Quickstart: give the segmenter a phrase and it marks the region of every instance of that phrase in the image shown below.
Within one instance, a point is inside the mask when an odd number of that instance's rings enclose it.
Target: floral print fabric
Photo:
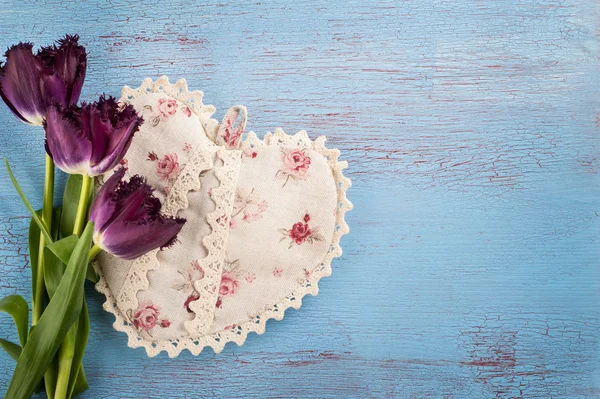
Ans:
[[[322,261],[329,248],[335,225],[336,187],[326,159],[315,151],[301,147],[252,145],[243,141],[240,172],[230,227],[226,258],[232,260],[223,270],[220,292],[211,331],[226,330],[251,319],[289,294],[310,276],[311,271]]]
[[[196,317],[191,308],[192,302],[197,301],[200,297],[194,286],[195,282],[203,279],[208,272],[202,262],[208,253],[202,242],[212,231],[205,217],[215,209],[215,203],[209,194],[221,184],[215,173],[224,165],[218,165],[200,175],[201,190],[188,192],[189,207],[180,211],[177,215],[188,220],[178,237],[177,244],[156,254],[160,267],[147,273],[149,287],[137,293],[138,307],[134,309],[122,308],[125,318],[139,337],[148,340],[159,340],[176,339],[189,335],[184,323]],[[155,194],[164,202],[169,198],[171,189],[196,152],[208,151],[207,154],[217,149],[204,134],[198,118],[191,116],[191,111],[186,105],[159,93],[152,93],[136,99],[131,102],[147,121],[135,136],[125,161],[128,175],[141,174],[156,190]],[[133,263],[102,254],[99,261],[110,289],[117,295],[127,288],[129,274]],[[214,152],[210,157],[214,162],[221,162]],[[215,293],[214,303],[219,295]],[[216,279],[220,278],[220,269]],[[234,196],[234,191],[227,195]]]
[[[123,310],[126,321],[138,337],[153,342],[191,337],[185,323],[195,318],[194,302],[207,298],[196,286],[212,273],[203,262],[208,252],[201,241],[212,232],[205,216],[214,211],[216,201],[231,201],[231,211],[222,215],[217,222],[230,228],[223,260],[211,298],[214,312],[208,333],[232,331],[242,324],[254,318],[290,294],[307,280],[329,251],[336,224],[337,187],[326,157],[306,146],[242,141],[246,110],[240,123],[234,124],[241,110],[235,110],[226,116],[218,131],[216,143],[233,151],[239,148],[237,187],[229,193],[227,198],[215,196],[213,192],[221,184],[215,173],[224,166],[215,154],[213,158],[214,167],[200,174],[201,188],[188,194],[189,208],[181,210],[178,216],[188,219],[178,244],[157,254],[160,267],[147,273],[149,287],[137,293],[138,307]],[[157,195],[162,201],[166,200],[194,153],[214,147],[205,134],[198,120],[187,105],[159,93],[152,93],[132,100],[147,122],[136,136],[124,162],[129,174],[143,174],[157,190]],[[117,293],[127,284],[129,263],[102,255],[100,261],[110,290]]]

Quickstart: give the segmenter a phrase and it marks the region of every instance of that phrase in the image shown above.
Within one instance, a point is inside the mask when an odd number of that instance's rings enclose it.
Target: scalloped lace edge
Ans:
[[[200,172],[212,168],[213,164],[211,157],[210,152],[206,150],[199,150],[193,155],[177,178],[162,206],[161,213],[167,216],[176,216],[177,212],[188,207],[187,194],[190,190],[199,190],[201,185],[199,178]],[[138,306],[137,292],[147,290],[150,284],[147,276],[149,271],[156,270],[160,267],[160,262],[157,257],[158,250],[154,250],[142,256],[134,261],[118,294],[117,300],[118,308],[122,311],[129,309],[135,310]],[[207,247],[208,255],[215,256],[215,252],[221,250],[213,247]],[[100,266],[97,271],[99,275],[103,275]]]
[[[212,197],[216,208],[206,216],[206,220],[211,228],[211,233],[201,240],[208,254],[201,260],[202,266],[212,271],[204,276],[205,277],[194,282],[194,286],[199,295],[199,299],[190,303],[189,306],[195,315],[194,319],[183,324],[191,336],[207,333],[214,318],[214,309],[217,298],[229,232],[229,219],[227,215],[231,215],[234,196],[240,169],[241,151],[228,151],[221,149],[216,154],[224,164],[215,168],[215,174],[220,183],[218,187],[213,188]],[[189,190],[182,194],[187,207],[187,194]],[[200,182],[198,177],[198,187]]]

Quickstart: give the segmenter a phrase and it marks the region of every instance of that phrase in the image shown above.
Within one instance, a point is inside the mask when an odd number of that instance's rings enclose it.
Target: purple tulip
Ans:
[[[121,107],[113,97],[101,96],[98,102],[88,104],[84,103],[79,107],[74,105],[67,107],[60,105],[51,105],[48,109],[44,123],[44,127],[46,131],[46,151],[52,158],[57,167],[70,174],[85,174],[91,176],[97,176],[105,173],[116,167],[125,155],[131,143],[133,135],[144,121],[136,112],[132,105]]]
[[[68,105],[77,103],[80,95],[86,72],[87,56],[84,48],[78,44],[79,37],[67,35],[55,44],[47,47],[42,47],[34,56],[31,43],[20,43],[9,48],[5,54],[7,63],[0,65],[0,96],[17,117],[26,123],[34,125],[41,125],[49,106],[53,103]]]
[[[169,247],[176,242],[177,236],[186,220],[182,218],[165,217],[160,214],[161,206],[160,200],[152,195],[153,190],[140,175],[133,176],[128,182],[122,181],[126,169],[121,168],[109,178],[98,192],[90,209],[90,221],[94,222],[94,242],[104,250],[120,258],[129,260],[134,259],[154,249]]]

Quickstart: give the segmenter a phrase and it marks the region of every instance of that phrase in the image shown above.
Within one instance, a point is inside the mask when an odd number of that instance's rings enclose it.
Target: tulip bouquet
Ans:
[[[35,391],[45,390],[49,398],[62,399],[74,397],[88,388],[82,363],[90,327],[84,295],[85,278],[95,281],[96,276],[89,263],[102,250],[124,259],[134,259],[149,251],[172,245],[186,220],[161,216],[161,203],[153,194],[153,189],[138,175],[124,182],[125,169],[118,167],[143,120],[130,105],[124,106],[111,97],[100,96],[99,101],[77,105],[86,73],[87,56],[85,48],[78,44],[79,36],[67,36],[51,46],[44,47],[34,54],[30,43],[21,43],[7,49],[5,63],[0,65],[0,96],[13,113],[26,124],[44,127],[46,148],[43,205],[37,212],[26,199],[6,159],[7,171],[19,195],[32,216],[29,233],[29,249],[32,278],[32,314],[30,327],[28,302],[19,295],[11,295],[0,300],[0,310],[9,314],[15,321],[19,343],[0,338],[0,345],[17,363],[5,398],[29,398]],[[53,208],[55,166],[70,175],[65,186],[62,206]],[[116,170],[96,194],[93,189],[93,178]]]

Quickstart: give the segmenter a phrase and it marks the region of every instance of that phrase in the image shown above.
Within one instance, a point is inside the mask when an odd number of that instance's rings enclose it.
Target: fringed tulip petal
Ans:
[[[50,130],[52,123],[63,123],[62,120],[68,121],[74,126],[78,126],[77,139],[84,138],[89,145],[90,151],[84,153],[87,157],[85,167],[80,173],[95,176],[103,174],[115,168],[123,158],[129,148],[134,134],[139,128],[143,121],[130,104],[122,109],[114,98],[101,96],[98,102],[83,105],[79,107],[73,105],[66,108],[60,108],[63,116],[52,120],[48,119],[46,125]],[[48,141],[54,140],[54,136],[48,135]],[[48,145],[51,156],[53,145]],[[58,168],[69,171],[57,163]]]
[[[90,220],[94,220],[97,230],[102,231],[102,228],[111,217],[115,209],[116,201],[113,200],[116,190],[125,174],[125,168],[119,168],[104,184],[96,194],[95,199],[90,209]]]
[[[102,247],[107,251],[118,257],[129,260],[134,259],[150,251],[160,247],[166,247],[175,241],[174,237],[178,234],[185,222],[185,219],[175,218],[160,218],[153,221],[133,222],[125,222],[115,223],[109,226],[103,234]]]
[[[87,64],[87,58],[84,47],[78,45],[78,36],[67,36],[55,45],[43,48],[34,56],[31,43],[21,43],[10,48],[6,53],[6,64],[0,67],[0,96],[17,117],[27,123],[35,125],[41,125],[49,106],[53,104],[71,105],[78,101],[85,76]]]
[[[186,219],[165,217],[160,214],[161,202],[152,194],[153,190],[142,177],[135,175],[128,182],[120,181],[126,171],[122,168],[112,176],[107,181],[94,200],[90,214],[90,220],[95,223],[94,242],[108,252],[123,259],[134,259],[154,249],[167,247],[176,242],[176,238]]]
[[[92,157],[90,162],[92,175],[101,174],[117,166],[128,150],[134,134],[143,122],[142,118],[138,116],[133,106],[127,105],[121,109],[116,100],[112,97],[105,98],[104,95],[96,104],[94,112],[90,114],[90,120],[92,131],[93,150]]]
[[[46,133],[46,150],[53,160],[57,167],[66,172],[72,174],[85,174],[89,166],[89,160],[92,150],[92,144],[87,138],[85,133],[82,129],[78,120],[71,114],[65,111],[62,106],[52,106],[48,109],[44,126]]]
[[[21,43],[13,46],[5,53],[6,58],[6,62],[0,69],[0,95],[4,101],[15,114],[22,120],[27,123],[35,125],[41,125],[46,109],[46,101],[43,95],[43,91],[41,87],[43,83],[44,77],[48,75],[47,71],[40,59],[32,54],[32,45],[29,43]]]
[[[65,99],[64,105],[71,105],[77,103],[79,98],[85,77],[87,65],[87,55],[84,47],[78,44],[79,35],[66,35],[65,38],[59,40],[58,45],[42,48],[38,54],[45,60],[48,65],[54,68],[57,77],[61,78],[64,83],[66,88]]]

